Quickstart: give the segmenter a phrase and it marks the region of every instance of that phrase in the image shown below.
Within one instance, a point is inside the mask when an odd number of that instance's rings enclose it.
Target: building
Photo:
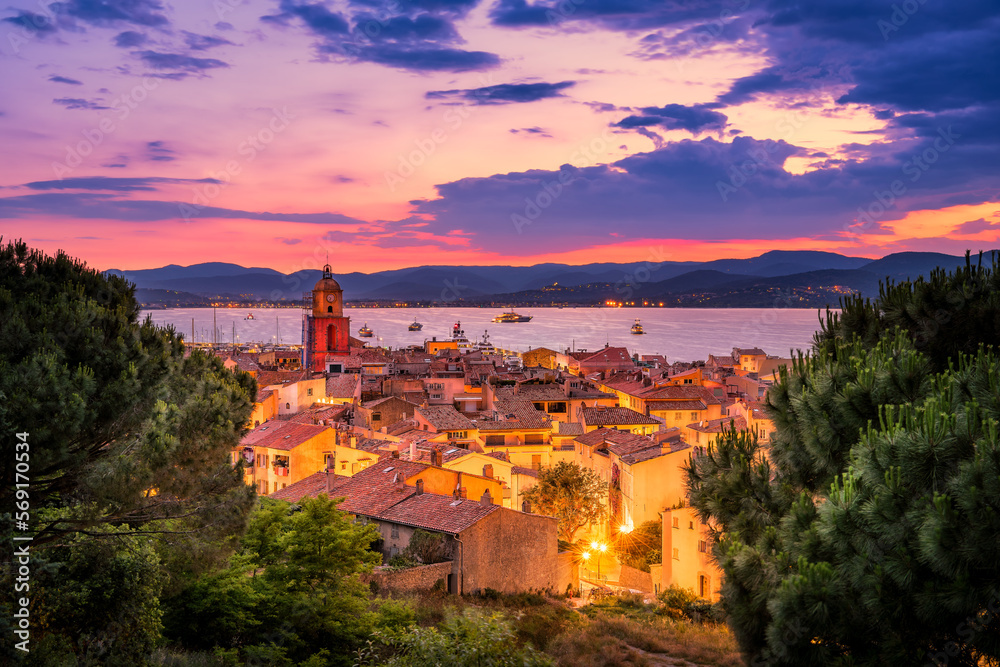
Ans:
[[[323,268],[322,278],[316,283],[311,295],[311,310],[303,315],[303,368],[313,371],[342,372],[345,357],[349,354],[350,342],[350,318],[343,315],[343,290],[332,276],[330,265],[326,264]]]
[[[237,451],[233,452],[234,464],[241,456],[246,463],[245,482],[256,487],[259,494],[269,495],[324,469],[327,452],[333,450],[335,442],[335,431],[327,426],[275,420],[270,420],[249,432],[242,439]]]
[[[571,569],[563,564],[558,554],[556,519],[502,508],[488,490],[477,497],[466,497],[459,491],[448,494],[435,493],[435,467],[424,464],[389,458],[349,478],[322,471],[276,494],[274,498],[291,502],[324,494],[334,498],[343,498],[340,509],[376,526],[382,538],[382,551],[385,561],[405,550],[415,531],[419,529],[444,536],[445,555],[453,562],[446,586],[452,594],[473,593],[489,588],[504,592],[535,590],[563,591],[572,580]],[[461,472],[437,470],[462,477]]]
[[[591,407],[581,409],[581,422],[586,432],[606,427],[610,427],[640,435],[651,435],[661,427],[661,421],[631,409],[620,407]]]
[[[700,522],[694,509],[690,507],[667,509],[662,512],[663,522],[662,566],[659,570],[660,582],[653,581],[658,591],[674,585],[690,589],[701,598],[714,602],[719,599],[723,575],[711,558],[711,537],[707,526]]]

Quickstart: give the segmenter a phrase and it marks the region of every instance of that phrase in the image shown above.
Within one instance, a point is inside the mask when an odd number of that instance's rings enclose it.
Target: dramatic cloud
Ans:
[[[533,2],[522,0],[500,0],[489,12],[494,25],[513,28],[552,26],[570,22],[588,23],[607,29],[631,31],[712,19],[725,16],[746,8],[749,3],[743,0],[730,7],[720,7],[719,3],[708,0],[682,0],[678,2],[665,2],[661,0],[553,0]]]
[[[58,98],[53,100],[53,103],[63,106],[67,109],[78,110],[102,110],[110,108],[98,101],[79,98]]]
[[[166,146],[165,142],[161,140],[148,142],[146,146],[148,158],[153,161],[158,161],[163,162],[176,160],[176,152]]]
[[[535,127],[515,129],[510,129],[509,132],[513,134],[522,133],[537,136],[548,138],[552,138],[552,135],[546,130],[540,127],[535,126]]]
[[[676,104],[669,104],[661,108],[653,107],[647,107],[640,109],[641,115],[628,116],[614,125],[624,129],[658,126],[670,130],[684,130],[695,133],[707,130],[721,131],[725,129],[728,120],[726,115],[708,108],[704,105],[687,106]]]
[[[54,82],[67,84],[72,85],[82,85],[82,82],[75,79],[57,75],[51,75],[48,80]]]
[[[211,178],[195,179],[189,179],[154,177],[108,177],[97,176],[93,177],[81,177],[65,178],[60,180],[38,181],[26,183],[23,187],[35,190],[67,190],[76,189],[98,191],[115,191],[119,192],[136,191],[152,191],[157,190],[159,185],[166,184],[201,183],[221,183],[216,179]]]
[[[433,91],[426,93],[427,99],[459,99],[481,105],[531,102],[556,97],[563,97],[562,91],[575,85],[576,81],[565,81],[556,83],[501,84],[474,89]]]
[[[351,16],[331,11],[324,4],[281,0],[279,13],[262,17],[262,21],[286,27],[300,21],[319,40],[315,45],[317,53],[326,58],[375,63],[399,69],[419,71],[447,71],[458,72],[490,69],[501,61],[495,54],[479,51],[468,51],[457,47],[464,42],[454,26],[452,19],[463,14],[476,3],[439,1],[394,3],[358,3],[350,8],[356,11]]]
[[[148,66],[158,70],[173,70],[170,74],[165,75],[169,78],[182,78],[190,74],[204,73],[204,71],[217,68],[228,68],[229,64],[220,60],[211,58],[199,58],[177,53],[163,53],[147,50],[136,53]]]
[[[144,44],[149,40],[145,34],[134,31],[124,31],[115,37],[114,43],[117,47],[124,48],[133,48]]]
[[[44,193],[0,198],[0,218],[14,218],[36,215],[63,217],[70,219],[95,219],[125,222],[148,222],[216,218],[309,223],[323,225],[347,225],[354,226],[367,223],[336,213],[297,214],[247,211],[200,205],[188,202],[145,200],[127,200],[112,194],[86,193]]]
[[[200,51],[224,45],[234,45],[230,40],[215,36],[209,36],[197,34],[186,31],[182,31],[186,45],[193,50]]]
[[[1000,231],[1000,222],[990,222],[983,218],[965,222],[955,227],[952,233],[960,235],[969,235],[981,233],[987,231]]]

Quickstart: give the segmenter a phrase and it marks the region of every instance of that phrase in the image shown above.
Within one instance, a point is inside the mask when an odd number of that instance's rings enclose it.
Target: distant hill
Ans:
[[[853,292],[875,295],[879,281],[888,277],[895,280],[927,275],[936,267],[952,269],[965,263],[964,257],[937,253],[900,252],[877,260],[816,251],[775,251],[746,259],[721,259],[704,262],[684,261],[643,262],[572,265],[549,263],[526,267],[504,266],[424,266],[369,273],[334,274],[344,289],[347,301],[406,301],[462,303],[597,303],[605,300],[637,297],[672,304],[694,304],[765,301],[784,289],[786,298],[808,302],[831,298],[834,305],[841,294]],[[269,268],[245,268],[234,264],[213,262],[184,267],[175,265],[136,271],[111,270],[135,283],[148,303],[170,304],[177,300],[171,293],[185,293],[196,298],[237,301],[298,302],[320,277],[320,270],[305,270],[286,275]]]

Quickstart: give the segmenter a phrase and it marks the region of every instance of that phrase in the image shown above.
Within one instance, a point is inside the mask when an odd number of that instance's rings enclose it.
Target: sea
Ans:
[[[769,354],[785,357],[797,350],[808,350],[826,312],[813,309],[771,308],[745,309],[676,308],[554,307],[517,308],[519,314],[533,316],[529,323],[495,323],[491,320],[504,311],[497,308],[345,308],[345,315],[351,318],[352,336],[365,324],[374,331],[370,345],[398,348],[451,337],[454,324],[458,323],[473,343],[488,335],[491,344],[507,350],[524,351],[539,347],[596,351],[606,345],[626,347],[631,353],[664,355],[670,362],[704,360],[711,354],[729,354],[734,347],[759,347]],[[303,310],[296,308],[219,308],[182,308],[144,311],[157,325],[170,325],[187,340],[198,342],[301,345]],[[630,334],[630,329],[637,318],[646,332],[641,335]],[[424,325],[420,332],[407,331],[414,319]]]

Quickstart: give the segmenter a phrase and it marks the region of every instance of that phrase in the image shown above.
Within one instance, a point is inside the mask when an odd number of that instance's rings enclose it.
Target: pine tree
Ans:
[[[771,665],[998,664],[1000,653],[1000,358],[1000,268],[995,259],[991,270],[971,263],[951,274],[936,270],[929,279],[885,285],[875,301],[853,298],[842,302],[842,313],[829,313],[809,355],[797,358],[768,393],[767,406],[776,428],[769,448],[760,447],[754,434],[729,432],[705,456],[692,460],[687,471],[691,503],[715,531],[713,552],[726,576],[722,593],[730,624],[751,665]]]

